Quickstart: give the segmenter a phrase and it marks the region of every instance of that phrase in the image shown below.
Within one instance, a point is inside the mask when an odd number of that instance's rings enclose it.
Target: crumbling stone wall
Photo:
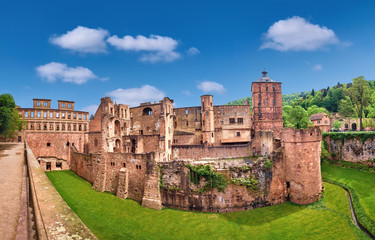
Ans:
[[[191,181],[189,174],[189,169],[185,167],[186,161],[175,161],[167,163],[160,163],[160,177],[162,202],[164,206],[186,210],[202,211],[209,212],[220,212],[237,211],[250,209],[272,205],[280,202],[279,198],[285,201],[285,195],[286,191],[279,191],[280,196],[276,196],[275,193],[270,194],[271,184],[275,167],[266,167],[265,162],[267,158],[249,158],[225,161],[224,160],[210,161],[201,161],[191,162],[192,165],[200,165],[211,164],[218,173],[222,173],[229,182],[233,179],[253,177],[258,181],[257,190],[250,190],[245,186],[231,184],[227,185],[223,193],[215,189],[208,191],[200,191],[205,182],[202,178],[198,186]]]
[[[364,141],[359,138],[340,140],[333,140],[328,136],[323,139],[328,143],[328,150],[333,160],[342,160],[346,161],[359,163],[370,164],[370,165],[374,163],[375,155],[375,138],[369,138]]]
[[[123,186],[119,186],[119,182],[123,182],[119,177],[121,168],[126,168],[128,181],[124,181],[128,184],[127,189],[128,197],[141,202],[144,194],[145,177],[147,168],[147,162],[158,160],[158,156],[154,153],[142,154],[120,153],[87,154],[84,154],[72,151],[71,156],[71,170],[94,185],[93,188],[99,191],[106,191],[115,194],[127,188]]]
[[[223,159],[227,158],[246,157],[251,155],[250,148],[249,144],[245,144],[243,145],[239,145],[217,146],[193,145],[177,146],[177,145],[172,147],[172,159],[177,160],[189,160],[212,159]]]

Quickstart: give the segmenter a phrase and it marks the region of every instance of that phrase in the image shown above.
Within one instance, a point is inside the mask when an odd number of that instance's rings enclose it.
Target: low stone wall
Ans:
[[[328,150],[331,156],[331,160],[342,160],[346,161],[366,164],[370,165],[374,163],[375,155],[375,132],[374,137],[370,137],[366,138],[362,137],[366,134],[370,134],[367,131],[362,133],[356,133],[357,136],[353,137],[348,136],[348,139],[344,136],[340,139],[330,134],[324,134],[324,140],[328,145]],[[339,133],[335,133],[337,137]],[[345,134],[344,132],[340,134]]]
[[[192,145],[172,146],[172,160],[190,160],[213,159],[222,159],[229,158],[246,157],[251,155],[250,144],[240,145],[216,146]]]
[[[74,212],[69,207],[61,197],[52,184],[44,172],[40,167],[31,149],[27,146],[26,148],[27,160],[30,182],[30,194],[32,198],[34,208],[35,220],[37,228],[38,239],[97,239]]]

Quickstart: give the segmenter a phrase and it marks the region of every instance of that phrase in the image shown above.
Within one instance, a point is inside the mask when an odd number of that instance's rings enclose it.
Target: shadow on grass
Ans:
[[[288,216],[296,213],[302,211],[308,207],[306,206],[302,206],[298,205],[288,202],[282,204],[266,207],[238,212],[233,212],[222,214],[223,218],[229,221],[233,222],[237,224],[251,226],[257,226],[267,224],[277,220]]]

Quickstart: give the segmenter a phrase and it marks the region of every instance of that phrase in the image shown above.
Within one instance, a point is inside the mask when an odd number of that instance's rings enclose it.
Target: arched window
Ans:
[[[97,146],[98,146],[98,140],[96,138],[94,141],[94,145]]]
[[[120,123],[117,119],[115,122],[115,135],[118,135],[116,136],[120,135]]]
[[[152,109],[148,107],[149,108],[145,108],[143,111],[143,115],[145,116],[149,115],[149,116],[153,115],[153,113]]]

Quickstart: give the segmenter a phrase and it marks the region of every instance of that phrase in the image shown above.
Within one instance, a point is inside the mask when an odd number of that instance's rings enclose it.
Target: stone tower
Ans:
[[[252,96],[252,112],[253,130],[254,132],[268,130],[273,131],[276,138],[280,138],[281,129],[283,128],[283,118],[282,103],[281,82],[277,82],[268,77],[266,71],[262,71],[263,76],[254,82],[252,82],[252,88],[251,86]]]
[[[209,145],[213,145],[215,141],[214,130],[214,113],[213,100],[213,96],[211,95],[203,95],[201,97],[202,127],[202,137],[203,143]]]
[[[319,127],[312,127],[314,128],[304,129],[284,128],[281,133],[284,150],[285,169],[286,169],[285,177],[289,200],[294,203],[299,204],[310,204],[318,200],[321,196],[322,188],[322,184],[320,160],[322,135]]]

